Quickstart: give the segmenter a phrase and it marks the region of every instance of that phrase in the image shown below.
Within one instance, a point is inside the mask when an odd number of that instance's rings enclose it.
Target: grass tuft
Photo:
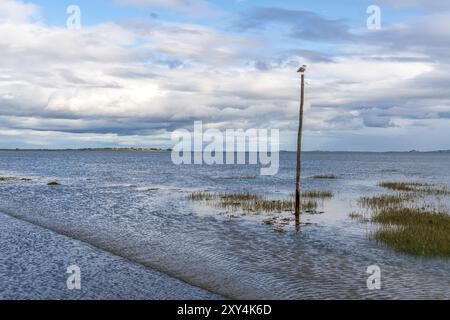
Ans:
[[[377,211],[390,208],[402,206],[406,201],[413,201],[414,199],[413,195],[402,193],[391,195],[382,195],[370,197],[361,197],[358,201],[358,203],[361,207],[370,209],[374,211]]]
[[[308,198],[321,198],[319,199],[331,198],[334,196],[332,192],[326,191],[306,191],[302,193],[302,196]]]
[[[212,200],[214,196],[213,194],[206,192],[193,192],[188,195],[188,199],[193,201],[197,201]]]
[[[329,180],[338,179],[338,176],[330,174],[331,175],[319,175],[313,176],[313,179],[322,179],[326,180],[327,179]]]
[[[384,243],[397,250],[416,255],[430,256],[450,258],[450,215],[445,212],[430,211],[420,208],[410,208],[400,207],[398,208],[385,209],[371,217],[372,221],[381,224],[380,228],[374,232],[372,236],[374,240]]]
[[[356,212],[352,212],[348,215],[351,219],[358,220],[362,220],[364,219],[364,215],[360,213]]]
[[[379,186],[387,189],[396,191],[413,192],[426,194],[430,195],[441,196],[450,195],[450,190],[445,186],[434,186],[429,184],[418,182],[395,182],[385,181],[378,183]]]
[[[378,213],[373,216],[372,221],[375,222],[384,224],[407,225],[425,225],[441,227],[450,228],[450,217],[447,213],[434,211],[429,211],[425,209],[419,208],[410,208],[402,207],[400,208],[386,209]]]
[[[287,233],[288,231],[286,229],[280,228],[274,228],[273,231],[275,233]]]
[[[248,212],[258,213],[269,212],[295,212],[295,201],[291,199],[277,199],[275,200],[266,198],[258,195],[247,193],[234,193],[232,194],[222,193],[194,192],[188,195],[188,199],[195,201],[206,201],[215,206],[228,209],[237,210],[242,210]],[[305,200],[301,202],[303,211],[311,212],[318,208],[318,203],[313,200]]]
[[[381,187],[392,190],[397,191],[415,191],[420,187],[424,187],[428,185],[417,182],[395,182],[383,181],[385,182],[380,182],[378,185]]]

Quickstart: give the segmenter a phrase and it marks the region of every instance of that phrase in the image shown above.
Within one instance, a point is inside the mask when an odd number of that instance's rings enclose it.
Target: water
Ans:
[[[55,300],[66,299],[70,300],[125,299],[143,300],[156,299],[184,300],[189,299],[221,299],[221,297],[201,289],[189,285],[162,273],[90,246],[85,243],[59,235],[51,231],[0,213],[0,242],[2,246],[0,257],[0,300],[12,300],[48,299]],[[75,262],[81,271],[81,290],[68,290],[66,282],[68,276],[66,269]]]
[[[295,153],[281,153],[280,173],[272,177],[259,176],[259,168],[255,166],[175,166],[171,162],[169,153],[48,152],[1,152],[0,157],[0,173],[4,175],[31,177],[32,181],[0,183],[0,211],[12,216],[52,230],[145,266],[153,268],[191,284],[229,298],[250,299],[294,299],[425,298],[450,299],[450,261],[442,259],[417,257],[400,253],[369,240],[370,225],[349,219],[348,214],[357,209],[356,199],[360,196],[387,192],[376,186],[380,180],[415,180],[450,185],[450,153],[390,153],[382,154],[360,153],[305,153],[302,185],[309,189],[331,190],[336,198],[323,202],[323,215],[303,215],[302,219],[313,224],[301,228],[297,233],[292,226],[285,234],[272,233],[272,227],[263,224],[261,218],[230,218],[221,210],[200,205],[186,199],[189,192],[196,190],[219,192],[252,192],[280,198],[288,197],[294,186]],[[368,290],[366,268],[376,264],[382,269],[382,290]],[[340,177],[336,180],[316,180],[311,177],[320,174],[334,174]],[[61,181],[61,186],[46,186],[52,180]],[[450,203],[447,197],[440,200],[443,207]]]

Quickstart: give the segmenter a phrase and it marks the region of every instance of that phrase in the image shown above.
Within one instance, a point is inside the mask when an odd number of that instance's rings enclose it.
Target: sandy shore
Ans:
[[[221,299],[221,297],[199,288],[190,285],[157,271],[129,261],[93,247],[85,243],[63,236],[51,231],[0,213],[0,241],[2,245],[0,251],[0,299],[132,299],[147,299],[152,300],[177,299]],[[81,290],[68,290],[66,282],[68,277],[66,270],[70,265],[78,265],[81,269]]]

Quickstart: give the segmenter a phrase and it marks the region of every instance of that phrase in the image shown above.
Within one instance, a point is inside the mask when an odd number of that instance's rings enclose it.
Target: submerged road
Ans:
[[[127,260],[89,245],[27,222],[0,213],[0,299],[5,300],[25,299],[76,300],[118,299],[157,300],[177,300],[222,299],[222,297],[188,284],[155,270]],[[74,265],[79,266],[81,273],[81,290],[68,290],[67,281],[70,276],[67,272],[67,268]]]

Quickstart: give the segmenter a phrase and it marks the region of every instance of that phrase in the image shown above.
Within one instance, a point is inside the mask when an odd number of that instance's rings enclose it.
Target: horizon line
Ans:
[[[149,152],[172,152],[172,148],[141,147],[81,147],[79,148],[0,148],[0,152],[28,151],[30,152],[35,151],[39,151],[43,152],[48,151],[56,152],[60,151],[126,151]],[[423,151],[424,150],[416,150],[391,150],[379,151],[357,150],[307,150],[301,151],[308,153],[377,153],[450,153],[450,149],[443,149]],[[295,153],[297,150],[280,150],[279,153]],[[202,152],[200,151],[189,151],[192,152]],[[227,150],[223,150],[223,152],[227,152]],[[236,153],[238,151],[232,150]],[[244,151],[247,153],[249,151]]]

